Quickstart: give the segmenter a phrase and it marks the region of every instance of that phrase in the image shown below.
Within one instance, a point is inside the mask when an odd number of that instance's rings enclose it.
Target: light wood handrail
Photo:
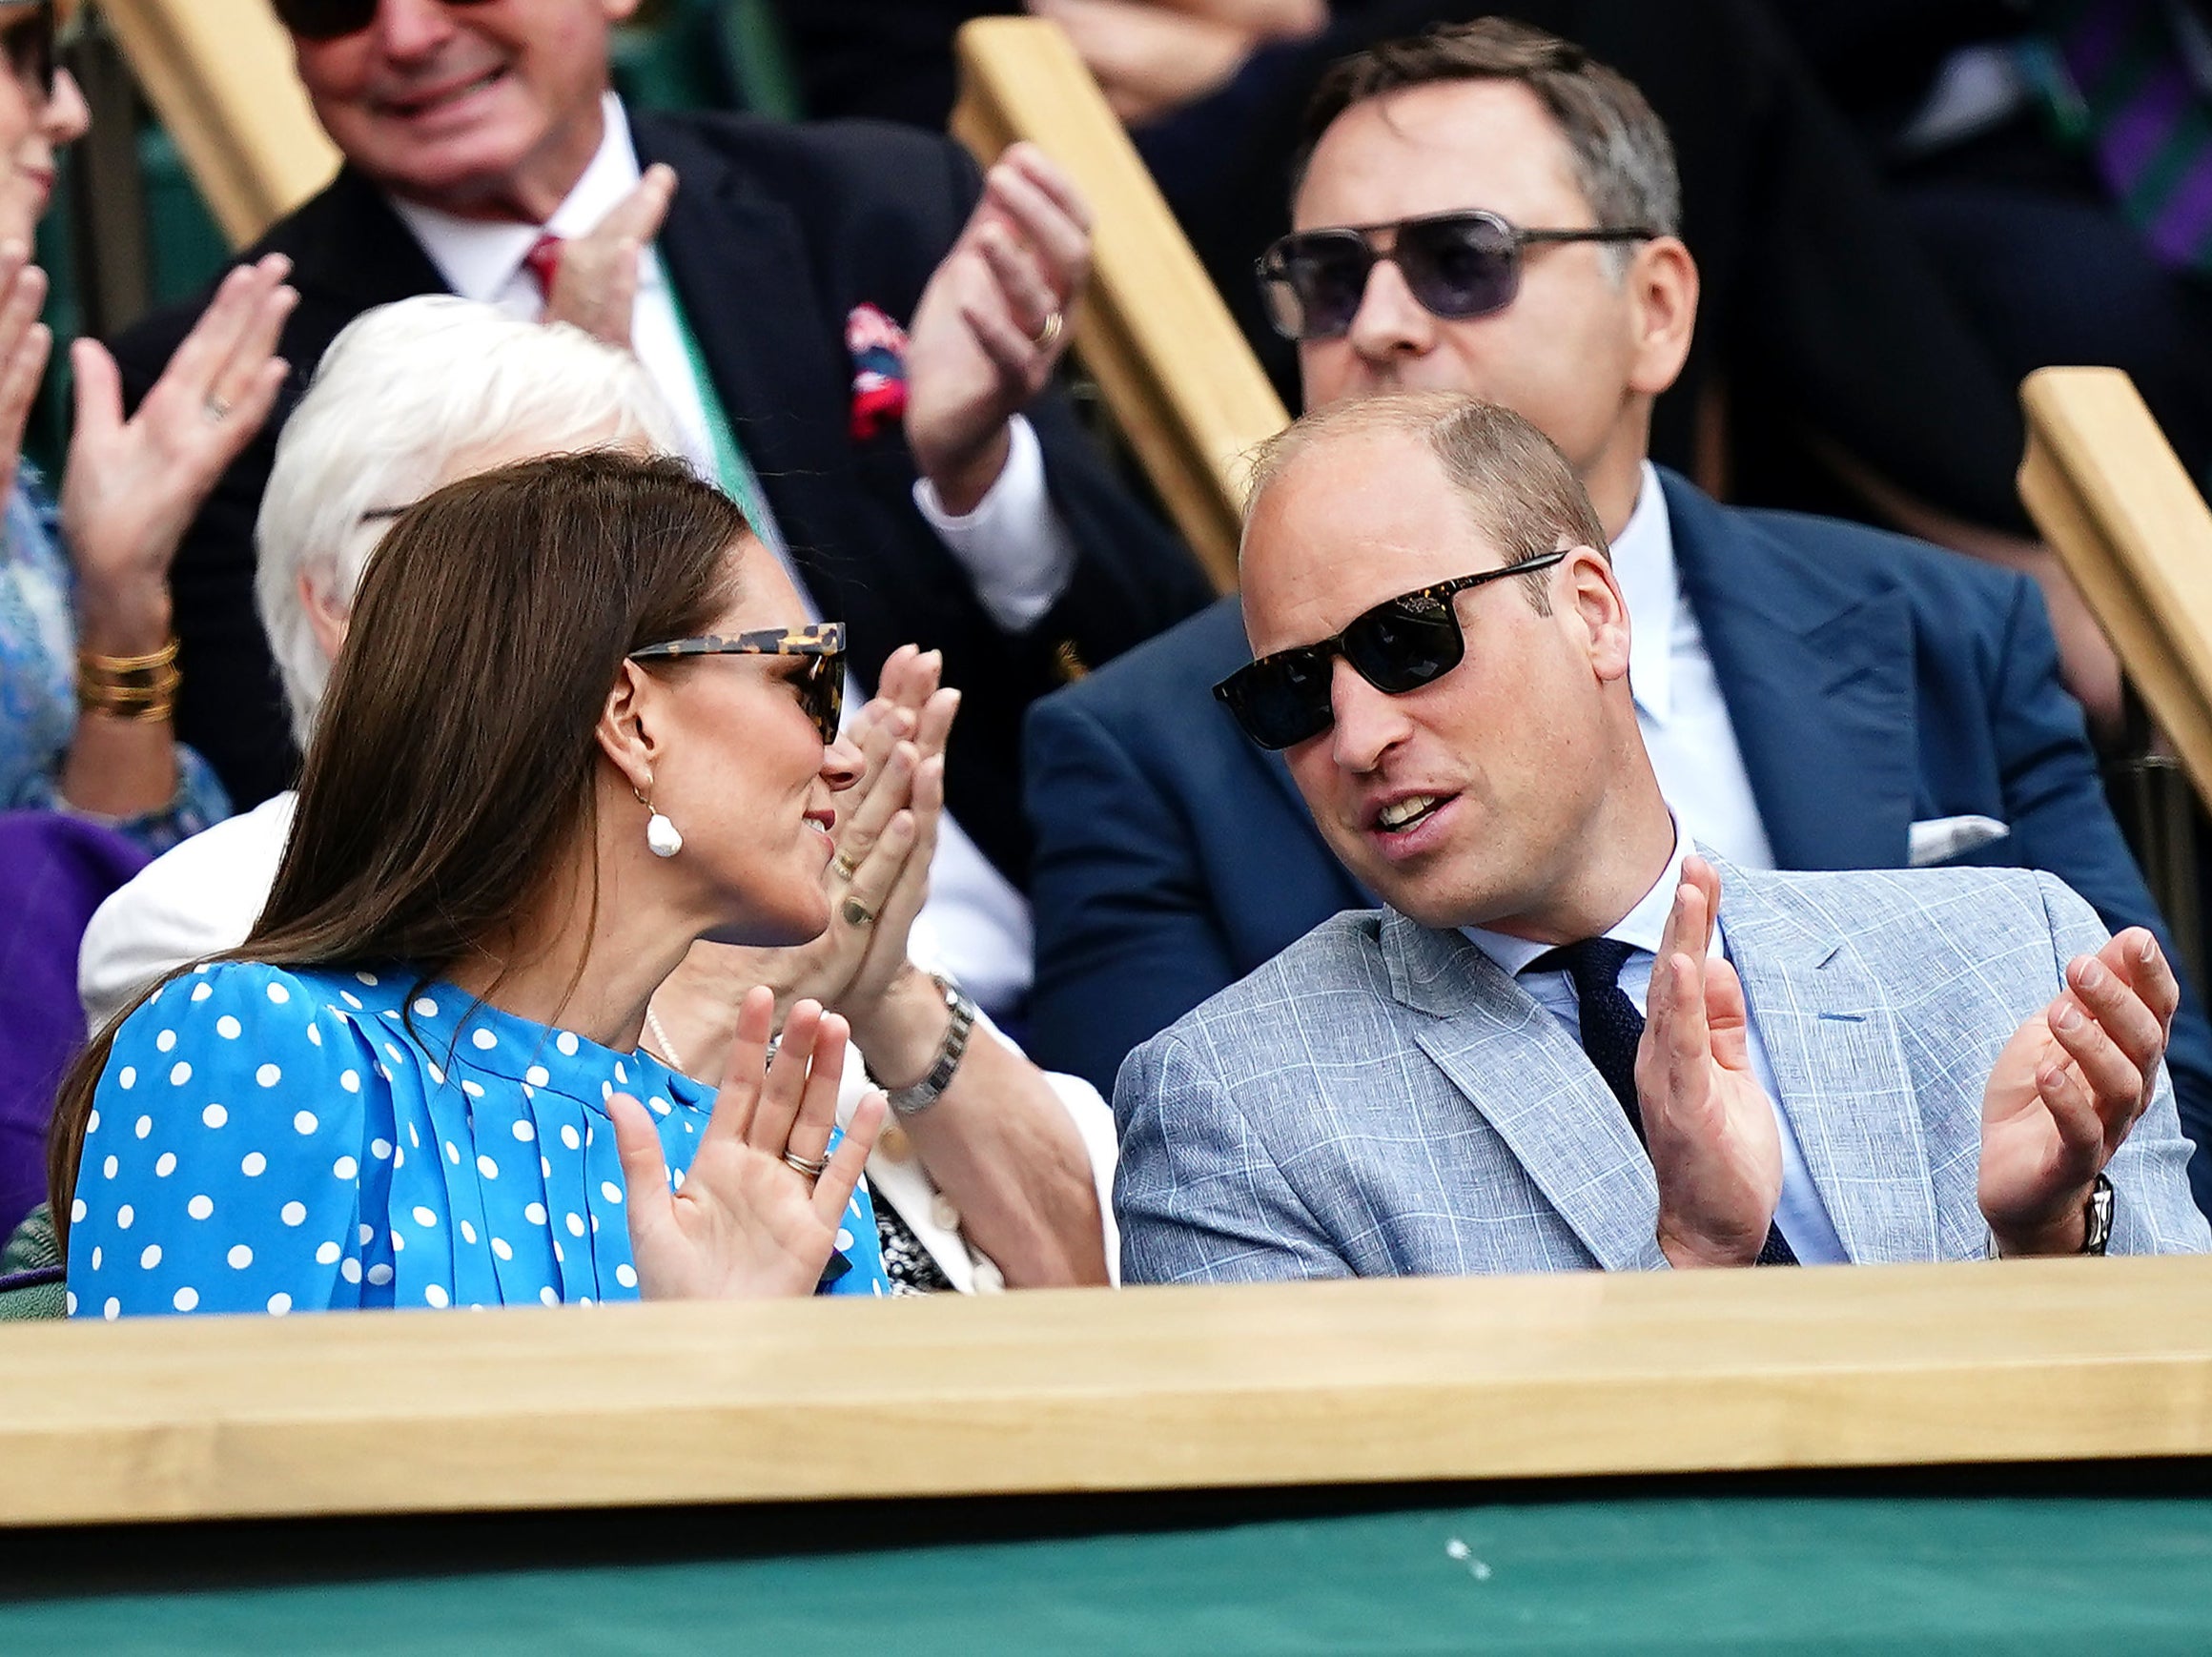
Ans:
[[[177,146],[193,177],[233,247],[245,246],[327,183],[338,166],[338,151],[318,126],[294,68],[290,42],[266,0],[99,0],[103,14],[148,100]]]
[[[1234,590],[1243,477],[1240,461],[1252,447],[1288,424],[1288,415],[1094,79],[1055,23],[1030,18],[983,18],[965,24],[956,37],[963,89],[952,131],[986,167],[1015,139],[1033,140],[1072,175],[1094,210],[1094,271],[1089,297],[1074,318],[1075,346],[1171,516],[1221,591]]]
[[[0,1524],[943,1495],[980,1495],[2212,1455],[2212,1259],[2164,1258],[1711,1273],[1333,1282],[869,1301],[811,1300],[439,1314],[427,1312],[0,1325]]]
[[[2042,535],[2057,550],[2110,640],[2146,707],[2172,743],[2200,798],[2212,808],[2212,514],[2126,374],[2115,368],[2040,369],[2023,383],[2029,440],[2018,479],[2019,494]]]

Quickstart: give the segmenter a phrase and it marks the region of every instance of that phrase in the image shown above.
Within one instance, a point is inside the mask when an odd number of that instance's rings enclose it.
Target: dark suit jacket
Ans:
[[[1977,812],[2010,825],[2010,835],[1958,861],[2049,870],[2085,896],[2108,926],[2162,925],[2103,797],[2078,707],[2059,685],[2050,625],[2032,582],[1915,542],[1824,519],[1730,510],[1663,471],[1680,577],[1702,628],[1771,844],[1784,869],[1904,868],[1912,822]],[[1375,906],[1320,838],[1281,760],[1248,744],[1209,688],[1250,658],[1237,603],[1229,599],[1034,708],[1030,716],[1028,806],[1038,842],[1033,887],[1038,952],[1029,1048],[1040,1063],[1084,1075],[1107,1091],[1127,1053],[1341,910]],[[2188,999],[2168,1056],[2184,1125],[2199,1146],[2212,1134],[2212,1032]],[[2199,1201],[2212,1205],[2212,1169],[2201,1152],[2192,1167]]]
[[[642,161],[672,164],[682,182],[658,245],[725,405],[799,567],[825,614],[849,623],[856,670],[870,684],[891,648],[911,640],[945,651],[945,680],[966,693],[946,779],[950,808],[1016,886],[1026,883],[1027,835],[1018,812],[1019,720],[1028,702],[1060,683],[1063,647],[1096,665],[1203,605],[1212,591],[1186,551],[1111,481],[1056,392],[1028,411],[1041,440],[1052,496],[1081,550],[1075,576],[1055,608],[1026,635],[1004,634],[977,603],[970,579],[919,516],[910,495],[916,472],[897,426],[863,442],[848,432],[852,365],[843,341],[847,315],[864,301],[903,321],[967,217],[979,187],[973,165],[944,139],[864,123],[786,126],[739,117],[635,115],[631,124]],[[296,759],[252,595],[253,526],[279,428],[330,341],[354,317],[378,304],[442,290],[442,278],[379,192],[350,168],[242,257],[286,252],[301,299],[280,346],[295,372],[275,419],[222,482],[186,539],[172,579],[184,677],[178,728],[217,768],[241,809],[288,785]],[[130,397],[146,394],[205,299],[149,317],[115,342]]]

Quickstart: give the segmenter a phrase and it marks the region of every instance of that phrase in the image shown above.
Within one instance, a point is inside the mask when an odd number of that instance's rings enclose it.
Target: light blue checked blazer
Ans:
[[[1116,1189],[1126,1282],[1657,1268],[1655,1177],[1618,1103],[1571,1035],[1470,942],[1385,910],[1340,915],[1132,1054],[1115,1090],[1122,1145]],[[2057,994],[2064,963],[2108,936],[2090,907],[2051,875],[2005,869],[1755,873],[1721,864],[1723,931],[1787,1113],[1831,1219],[1854,1263],[1978,1258],[1987,1235],[1976,1200],[1981,1091],[1997,1054],[2020,1021]],[[2154,1101],[2108,1170],[2118,1197],[2112,1253],[2202,1252],[2212,1240],[2186,1185],[2189,1152],[2162,1066]]]

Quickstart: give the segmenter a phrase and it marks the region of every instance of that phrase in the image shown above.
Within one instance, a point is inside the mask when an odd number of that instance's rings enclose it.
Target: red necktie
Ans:
[[[541,235],[524,255],[522,263],[538,283],[543,298],[549,304],[554,290],[564,239],[546,232]]]

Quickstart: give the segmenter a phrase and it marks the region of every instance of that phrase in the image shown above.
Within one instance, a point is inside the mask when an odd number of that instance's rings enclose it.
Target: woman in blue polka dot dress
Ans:
[[[405,514],[373,560],[306,767],[293,835],[266,910],[242,950],[169,979],[94,1043],[65,1083],[54,1132],[55,1214],[66,1217],[72,1316],[581,1303],[613,1299],[886,1290],[862,1166],[883,1118],[878,1098],[836,1132],[844,1021],[801,1002],[770,1053],[771,993],[748,995],[719,1094],[670,1071],[638,1046],[648,997],[698,937],[784,945],[821,931],[833,792],[851,784],[855,756],[835,737],[840,630],[789,625],[797,596],[728,502],[673,463],[594,454],[513,466],[449,486]]]

